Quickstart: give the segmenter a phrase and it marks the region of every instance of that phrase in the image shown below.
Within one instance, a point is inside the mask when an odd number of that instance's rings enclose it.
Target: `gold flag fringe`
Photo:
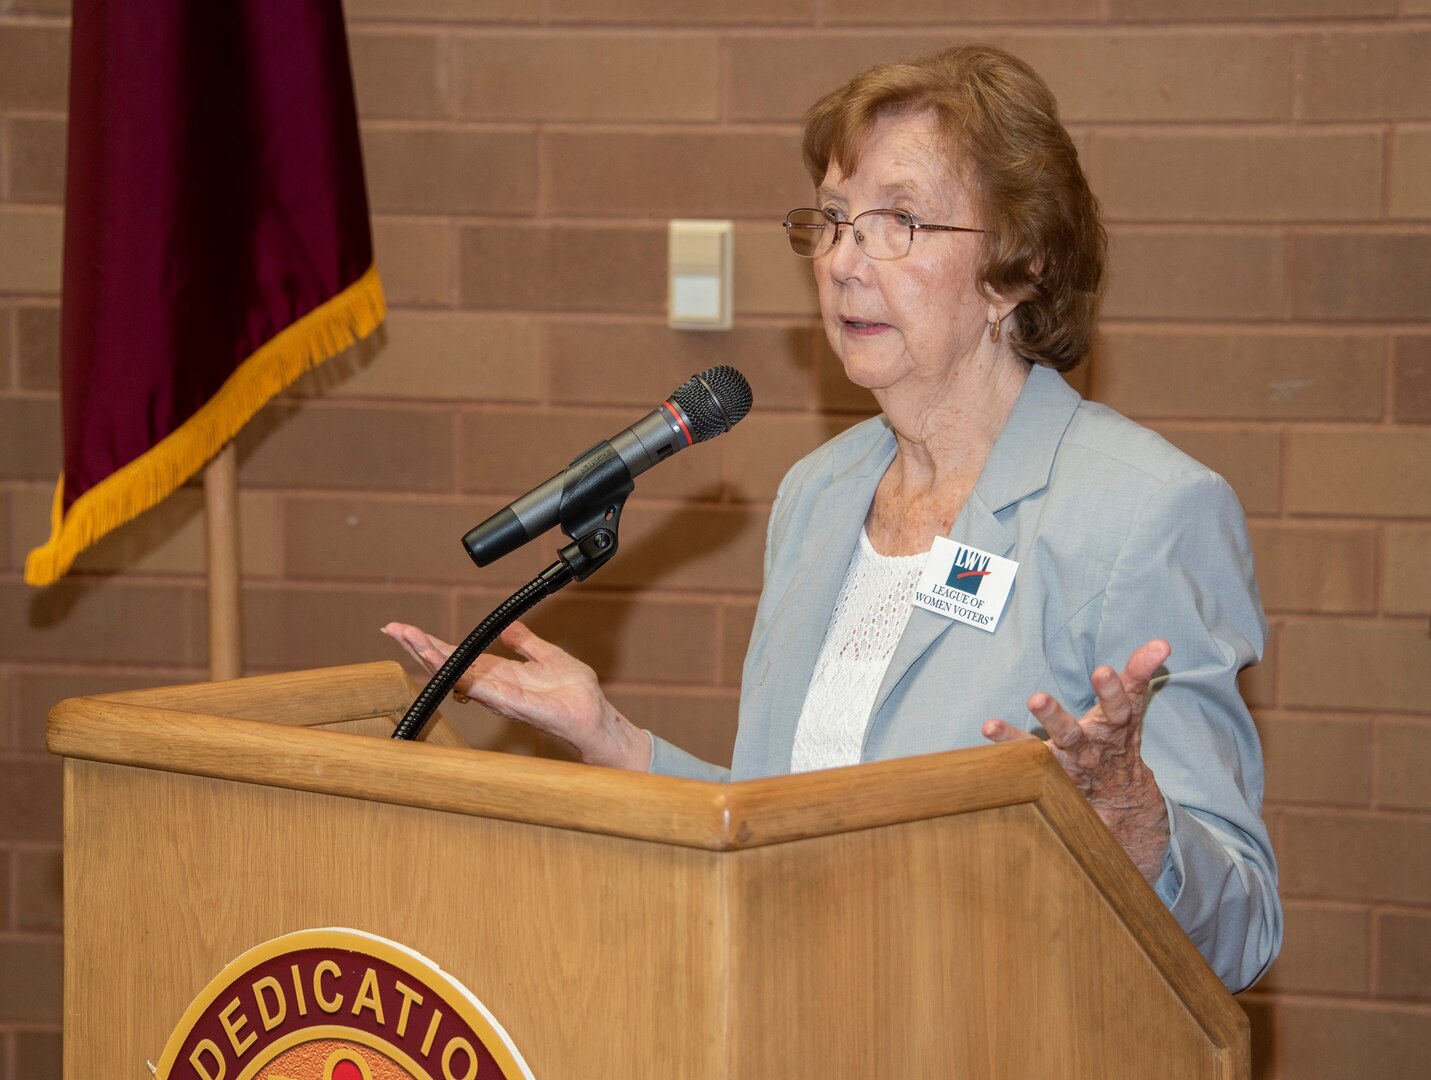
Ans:
[[[63,577],[80,553],[107,534],[163,500],[208,463],[266,403],[293,383],[298,377],[372,333],[387,315],[380,278],[374,265],[350,286],[274,336],[240,364],[208,402],[171,434],[76,499],[66,515],[63,511],[63,475],[53,501],[51,539],[44,545],[28,553],[24,578],[31,586],[46,586]]]

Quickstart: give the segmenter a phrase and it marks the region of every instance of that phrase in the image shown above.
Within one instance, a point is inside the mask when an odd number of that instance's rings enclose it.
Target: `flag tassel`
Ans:
[[[309,370],[375,331],[387,313],[381,283],[375,267],[371,267],[353,284],[270,339],[237,367],[216,394],[182,425],[156,445],[84,493],[64,512],[63,476],[58,483],[52,509],[51,536],[46,544],[28,553],[24,580],[32,586],[46,586],[60,579],[83,550],[167,497],[213,458],[265,404]]]

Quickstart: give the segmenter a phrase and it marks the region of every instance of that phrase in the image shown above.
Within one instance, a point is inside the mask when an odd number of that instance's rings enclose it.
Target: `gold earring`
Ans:
[[[991,342],[998,342],[1001,330],[1001,316],[996,313],[994,320],[989,325],[989,335]]]

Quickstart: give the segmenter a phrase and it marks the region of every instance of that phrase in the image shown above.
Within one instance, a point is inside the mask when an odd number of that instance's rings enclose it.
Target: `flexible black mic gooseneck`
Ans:
[[[616,554],[620,514],[634,487],[634,477],[682,449],[729,430],[748,413],[754,399],[746,378],[732,366],[717,366],[691,377],[653,412],[609,440],[598,443],[561,472],[474,528],[464,538],[464,545],[478,566],[485,566],[558,524],[573,542],[559,551],[558,560],[501,604],[462,641],[426,685],[393,733],[393,739],[416,740],[438,705],[480,654],[514,621],[540,601],[574,580],[584,580]]]

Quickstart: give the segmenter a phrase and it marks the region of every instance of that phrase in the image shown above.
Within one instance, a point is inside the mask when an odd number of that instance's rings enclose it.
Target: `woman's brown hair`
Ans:
[[[887,115],[934,112],[950,150],[977,197],[986,246],[980,281],[990,294],[1018,302],[1008,327],[1012,348],[1025,359],[1062,371],[1074,368],[1091,348],[1107,243],[1097,204],[1080,167],[1075,146],[1059,120],[1055,100],[1043,80],[1023,61],[995,47],[959,46],[912,62],[874,66],[818,101],[805,115],[803,147],[805,166],[818,186],[833,162],[847,176],[857,172],[862,147],[877,121]]]

